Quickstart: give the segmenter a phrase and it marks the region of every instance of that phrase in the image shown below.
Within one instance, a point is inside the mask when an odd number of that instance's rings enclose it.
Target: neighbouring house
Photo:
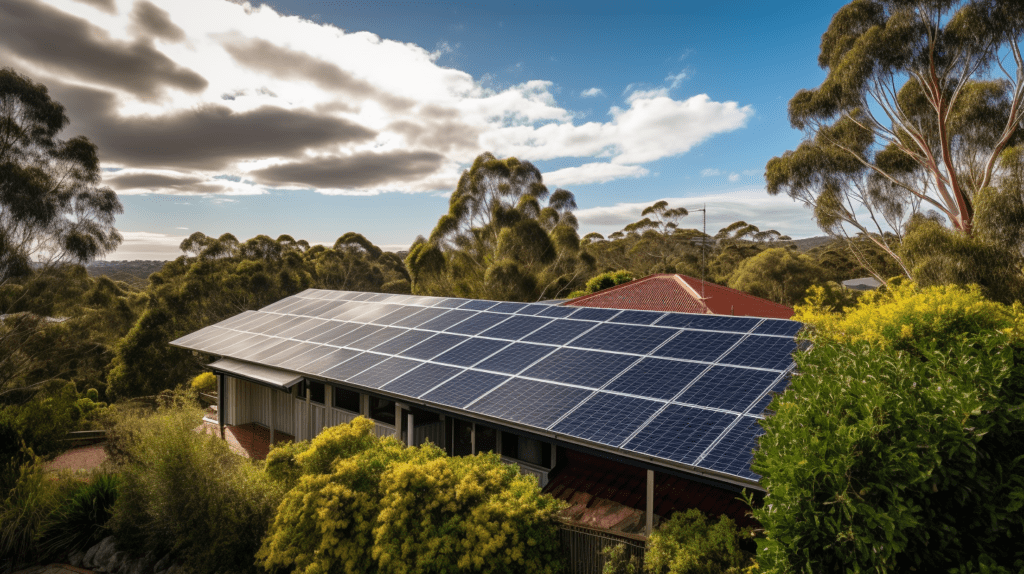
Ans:
[[[875,290],[883,284],[877,279],[873,277],[862,277],[843,281],[842,284],[846,288],[859,291]]]
[[[374,421],[377,436],[392,436],[412,446],[430,440],[453,456],[492,451],[537,479],[547,491],[570,502],[566,517],[582,524],[629,533],[647,532],[672,511],[694,507],[749,523],[739,491],[762,491],[750,464],[766,405],[787,385],[800,324],[786,319],[589,307],[519,303],[310,289],[255,311],[248,311],[173,341],[172,345],[215,357],[209,367],[218,375],[218,423],[230,426],[255,425],[268,431],[271,442],[279,432],[302,441],[363,414]]]
[[[793,308],[723,286],[681,274],[655,274],[567,301],[562,305],[606,308],[660,311],[789,319],[795,314]]]

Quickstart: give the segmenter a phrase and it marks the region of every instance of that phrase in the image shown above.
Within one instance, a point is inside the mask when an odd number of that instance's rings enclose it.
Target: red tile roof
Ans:
[[[613,287],[568,301],[564,305],[577,306],[729,315],[790,319],[795,312],[792,308],[733,289],[712,283],[688,276],[675,274],[656,274]]]
[[[645,521],[644,516],[646,501],[646,471],[638,467],[565,448],[564,454],[569,461],[545,487],[543,491],[571,504],[561,514],[565,518],[584,525],[630,533],[642,533]],[[757,522],[748,515],[749,508],[740,498],[740,493],[664,473],[655,473],[654,513],[663,520],[674,512],[697,508],[711,516],[728,515],[740,526],[757,526]]]

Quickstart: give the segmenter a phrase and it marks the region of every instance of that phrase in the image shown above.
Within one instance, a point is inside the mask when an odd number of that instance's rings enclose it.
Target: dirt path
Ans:
[[[68,470],[75,471],[91,471],[100,467],[107,457],[104,451],[104,446],[101,442],[100,444],[91,445],[74,448],[59,455],[53,460],[45,463],[46,469],[52,471]]]

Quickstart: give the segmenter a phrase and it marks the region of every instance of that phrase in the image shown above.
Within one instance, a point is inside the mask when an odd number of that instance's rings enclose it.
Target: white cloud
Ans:
[[[565,168],[543,174],[544,182],[550,186],[564,186],[584,184],[605,183],[617,179],[629,177],[642,177],[649,174],[649,170],[640,166],[596,162],[584,164],[580,166]]]
[[[787,196],[771,196],[762,188],[751,188],[731,192],[701,196],[664,198],[672,207],[684,207],[691,210],[701,208],[706,204],[708,233],[713,234],[718,230],[736,221],[745,221],[763,229],[774,229],[796,238],[823,235],[814,222],[810,211]],[[581,235],[594,231],[606,234],[621,229],[624,225],[639,220],[643,209],[659,200],[653,199],[646,203],[620,203],[610,206],[593,207],[577,211],[576,215],[581,225]],[[681,227],[700,228],[702,224],[701,213],[692,213],[681,221]]]
[[[120,231],[124,240],[115,253],[111,255],[111,259],[124,260],[172,260],[183,254],[179,248],[180,243],[187,237],[183,235],[172,235],[160,233],[137,231]]]
[[[588,89],[581,92],[580,96],[585,98],[601,96],[605,94],[602,89],[596,87],[592,87]]]
[[[677,74],[672,74],[668,75],[665,79],[666,82],[670,82],[670,86],[669,89],[674,89],[678,87],[687,76],[686,71],[681,71]]]
[[[2,0],[0,18],[24,29],[21,35],[0,35],[0,57],[48,86],[69,111],[72,123],[102,149],[104,169],[126,168],[105,178],[122,193],[246,195],[293,188],[261,186],[255,172],[287,164],[348,163],[370,175],[345,185],[328,185],[321,180],[304,186],[323,193],[365,195],[387,191],[434,192],[451,187],[463,167],[483,150],[527,159],[586,158],[592,163],[608,162],[601,176],[637,177],[643,163],[683,154],[708,138],[744,127],[754,111],[735,102],[714,102],[705,93],[678,100],[669,97],[669,87],[641,90],[627,87],[626,108],[609,107],[605,121],[581,122],[581,114],[560,105],[552,81],[535,79],[498,87],[491,80],[437,64],[460,46],[441,41],[433,49],[278,13],[271,7],[224,0],[153,0],[173,24],[162,34],[143,36],[132,15],[136,0],[114,0],[116,12],[104,12],[78,0]],[[370,168],[377,164],[356,160],[399,151],[435,154],[416,171]],[[56,38],[40,30],[58,24],[65,33]],[[682,71],[665,79],[676,88],[685,76]],[[213,179],[219,173],[241,176],[241,182]],[[585,98],[604,94],[596,86],[580,94]]]
[[[720,170],[712,168],[706,168],[701,171],[701,177],[707,177],[721,175],[722,173]]]
[[[728,181],[732,182],[736,182],[739,181],[740,177],[741,176],[737,173],[731,173],[728,177]]]

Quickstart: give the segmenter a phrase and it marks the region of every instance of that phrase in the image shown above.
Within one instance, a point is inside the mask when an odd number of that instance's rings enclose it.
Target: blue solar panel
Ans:
[[[549,346],[520,343],[514,343],[499,352],[476,365],[476,369],[493,371],[510,374],[517,374],[535,361],[553,352],[557,348]]]
[[[496,305],[496,301],[476,300],[466,300],[458,309],[482,311],[488,309]]]
[[[334,326],[330,329],[320,334],[308,338],[308,340],[312,342],[323,343],[333,340],[358,328],[362,327],[362,325],[355,323],[343,323],[333,322]]]
[[[283,367],[286,362],[295,357],[302,355],[319,347],[319,345],[311,343],[305,343],[295,342],[293,346],[279,351],[278,353],[262,358],[259,362],[272,366]]]
[[[676,405],[670,405],[649,423],[632,439],[622,447],[628,450],[686,464],[692,464],[737,416],[719,412]]]
[[[355,349],[366,350],[370,350],[378,345],[398,336],[408,331],[407,329],[390,327],[385,327],[357,341],[353,342],[346,346]]]
[[[434,333],[426,331],[410,330],[383,343],[372,349],[376,352],[388,354],[397,354],[433,336]]]
[[[503,314],[487,312],[482,312],[448,328],[446,332],[469,335],[476,335],[488,329],[509,318],[508,314]]]
[[[287,338],[294,338],[298,334],[303,333],[311,329],[324,324],[329,324],[329,322],[321,319],[308,318],[300,323],[290,327],[283,331],[277,334],[282,337]]]
[[[753,472],[750,467],[753,460],[753,451],[757,446],[758,438],[764,434],[764,430],[757,419],[749,417],[741,417],[737,424],[731,429],[723,437],[700,462],[701,466],[717,471],[753,480],[759,480],[760,476]]]
[[[364,370],[385,360],[389,356],[366,352],[364,352],[344,362],[327,369],[320,373],[321,376],[345,382],[352,376]]]
[[[380,308],[380,305],[372,303],[353,304],[346,307],[344,311],[332,315],[332,319],[350,321],[365,314],[370,313]],[[363,321],[355,321],[358,322],[365,322]]]
[[[571,315],[571,318],[576,319],[599,321],[604,321],[610,319],[621,311],[617,310],[597,308],[593,308],[579,307],[576,312]]]
[[[613,318],[609,322],[643,325],[650,325],[665,314],[664,312],[659,312],[636,310],[624,310]]]
[[[282,369],[289,370],[299,370],[299,368],[324,355],[324,350],[320,345],[310,344],[306,345],[312,345],[312,348],[307,348],[303,350],[305,352],[295,353],[296,352],[289,353],[292,357],[285,359],[283,356],[277,359],[276,366]]]
[[[225,332],[216,337],[212,337],[196,346],[200,347],[206,352],[215,353],[219,354],[221,349],[228,348],[235,342],[240,340],[249,338],[255,335],[251,333],[239,332],[225,330]]]
[[[371,323],[383,325],[390,325],[398,321],[406,318],[420,311],[423,308],[412,306],[407,306],[403,307],[400,307],[388,314],[373,320]]]
[[[392,313],[401,309],[403,306],[392,304],[383,303],[370,309],[366,312],[358,315],[351,319],[353,321],[365,323],[375,322],[388,316]]]
[[[282,339],[279,339],[262,335],[257,335],[260,339],[249,346],[243,349],[233,352],[230,356],[241,359],[248,360],[255,356],[262,351],[280,343]]]
[[[794,337],[800,330],[804,324],[793,321],[768,319],[754,330],[753,333],[771,335],[781,335],[790,337]]]
[[[645,358],[625,372],[609,384],[606,390],[614,391],[666,400],[673,398],[695,378],[708,367],[702,364],[690,363],[653,358]]]
[[[434,303],[433,307],[446,308],[456,308],[461,306],[465,301],[464,299],[454,298],[449,298],[445,299],[440,299]]]
[[[507,341],[494,340],[490,339],[470,339],[434,358],[432,361],[467,367],[471,366],[508,345]]]
[[[383,329],[381,326],[364,324],[351,331],[333,339],[326,343],[334,346],[346,346]]]
[[[480,335],[486,337],[492,337],[510,340],[517,340],[544,326],[552,320],[550,319],[527,316],[512,316],[503,322],[488,330],[482,332]]]
[[[689,314],[675,313],[670,313],[656,323],[658,326],[683,327],[698,329],[737,332],[746,333],[763,319],[760,318]]]
[[[779,375],[772,372],[721,366],[714,366],[683,393],[677,400],[680,402],[741,412],[749,405],[756,400],[759,395],[768,388]]]
[[[581,334],[594,327],[597,323],[587,321],[559,320],[553,322],[526,336],[522,341],[560,345],[567,344]]]
[[[428,339],[398,354],[414,358],[428,360],[454,347],[468,338],[464,336],[443,333],[439,333]]]
[[[477,314],[477,312],[458,309],[452,310],[436,318],[419,325],[418,328],[426,330],[442,331]]]
[[[590,349],[605,350],[643,354],[650,352],[677,332],[675,330],[635,325],[608,323],[603,323],[573,341],[571,346]]]
[[[274,345],[265,347],[258,351],[253,353],[240,352],[235,354],[236,357],[255,362],[262,362],[271,357],[284,350],[292,348],[299,343],[294,341],[277,339],[279,342]]]
[[[395,357],[392,357],[372,366],[360,373],[350,376],[348,381],[352,383],[372,388],[380,388],[410,370],[423,363],[418,361]]]
[[[782,370],[786,369],[793,361],[791,355],[796,350],[796,341],[790,338],[761,336],[750,336],[739,344],[727,355],[719,361],[723,363],[744,366]]]
[[[358,351],[347,349],[335,349],[326,353],[319,353],[316,358],[296,367],[298,371],[315,375],[319,375],[320,373],[354,357],[360,353]]]
[[[491,312],[511,314],[527,306],[526,304],[522,303],[506,302],[502,302],[488,309]]]
[[[466,408],[470,411],[510,421],[542,428],[547,427],[589,395],[591,391],[570,387],[518,378],[512,378]]]
[[[566,307],[553,305],[549,305],[538,313],[537,316],[563,318],[576,311],[577,307]]]
[[[648,400],[621,396],[598,392],[559,422],[551,430],[579,438],[611,446],[618,446],[665,403]]]
[[[681,330],[677,336],[652,354],[657,356],[699,361],[713,362],[741,339],[743,335],[727,333],[713,333],[702,331]]]
[[[595,388],[599,388],[638,359],[634,356],[574,349],[561,348],[523,372],[524,376],[580,385]]]
[[[435,389],[421,396],[423,400],[458,408],[462,408],[509,378],[507,375],[499,375],[475,371],[467,370]]]
[[[424,308],[418,312],[405,318],[396,321],[391,325],[396,326],[413,328],[419,326],[424,323],[442,315],[448,311],[447,309],[429,308]]]
[[[784,392],[790,382],[789,379],[790,375],[787,374],[773,386],[770,392],[763,397],[759,399],[757,403],[750,409],[750,413],[756,415],[764,415],[769,413],[766,412],[773,398],[778,394]]]
[[[439,385],[463,370],[458,368],[432,364],[423,364],[404,374],[383,386],[382,388],[388,391],[414,397],[419,395]]]
[[[332,321],[324,321],[323,323],[293,335],[292,338],[300,340],[310,340],[319,335],[338,327],[340,323]]]
[[[541,312],[547,309],[549,305],[530,304],[523,307],[517,310],[515,314],[522,315],[537,315]]]

